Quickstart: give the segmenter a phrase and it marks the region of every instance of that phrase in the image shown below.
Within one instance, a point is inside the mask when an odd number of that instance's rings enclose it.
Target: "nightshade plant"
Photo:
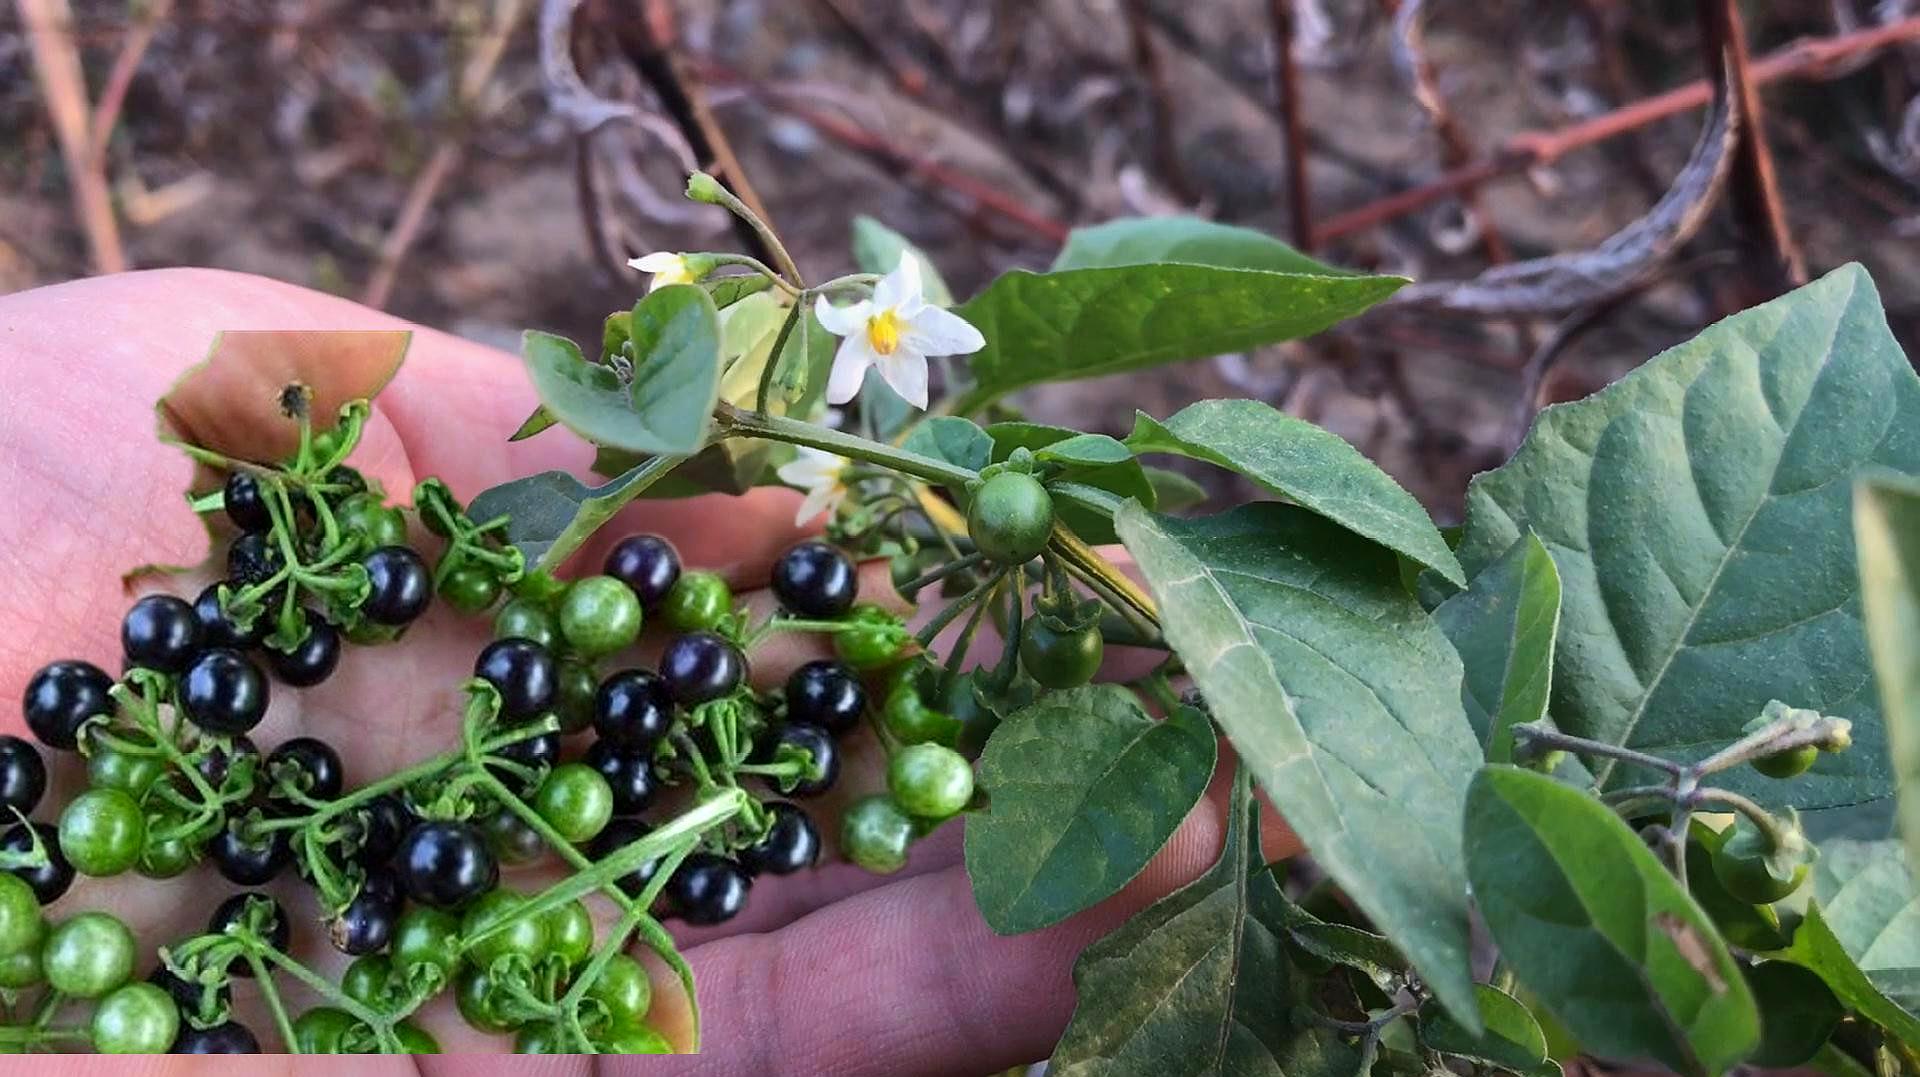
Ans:
[[[1044,929],[1112,896],[1148,865],[1218,777],[1230,791],[1225,841],[1213,868],[1085,949],[1075,971],[1080,1004],[1050,1063],[1055,1074],[1549,1073],[1577,1054],[1710,1074],[1750,1064],[1848,1074],[1920,1073],[1920,903],[1911,869],[1920,824],[1920,388],[1863,270],[1851,266],[1708,329],[1587,400],[1548,408],[1511,462],[1473,480],[1462,527],[1443,533],[1413,498],[1339,437],[1254,401],[1203,401],[1116,438],[1025,421],[1005,400],[1015,390],[1295,339],[1367,310],[1405,282],[1333,269],[1254,232],[1186,219],[1125,220],[1076,232],[1047,273],[1011,272],[962,305],[905,239],[867,219],[855,225],[857,274],[809,284],[766,227],[710,177],[695,174],[688,195],[739,214],[776,256],[659,252],[634,261],[653,285],[633,309],[609,316],[597,349],[529,332],[524,357],[542,403],[514,438],[560,426],[597,446],[598,487],[557,471],[514,480],[462,503],[434,479],[415,489],[409,510],[438,541],[431,554],[408,546],[406,518],[344,463],[369,412],[364,399],[322,418],[297,384],[280,401],[300,439],[291,459],[262,463],[186,446],[220,477],[194,504],[234,524],[226,582],[193,601],[144,598],[126,620],[124,677],[71,661],[47,666],[24,702],[39,741],[88,755],[90,786],[47,826],[16,825],[0,844],[0,954],[12,1045],[209,1051],[257,1043],[227,1012],[233,976],[257,982],[283,1042],[310,1051],[432,1050],[410,1014],[446,990],[469,1022],[530,1050],[663,1051],[632,942],[690,976],[662,922],[718,923],[739,912],[758,877],[810,867],[827,843],[801,802],[839,778],[839,740],[869,727],[888,764],[838,822],[838,854],[877,873],[899,870],[917,838],[965,816],[965,860],[982,918],[1003,935]],[[324,681],[343,647],[395,643],[435,595],[496,627],[476,664],[459,741],[425,762],[351,789],[324,743],[250,744],[270,687]],[[774,566],[778,612],[758,618],[656,536],[626,537],[595,576],[555,574],[624,505],[771,483],[805,489],[800,521],[825,528]],[[74,872],[173,874],[205,856],[241,888],[295,867],[318,893],[330,942],[358,958],[336,985],[288,955],[295,925],[272,899],[242,890],[201,934],[166,947],[153,984],[132,982],[132,941],[113,918],[55,907]],[[1237,472],[1271,499],[1198,518],[1192,481],[1143,459],[1167,455]],[[767,691],[749,677],[760,644],[792,631],[827,637],[834,653]],[[36,749],[0,743],[0,798],[24,818],[46,787]],[[1303,840],[1313,871],[1265,862],[1256,789]],[[539,893],[500,888],[499,861],[555,856],[572,874]],[[880,559],[917,617],[860,590],[855,561]],[[655,670],[622,659],[645,621],[672,632]],[[1112,650],[1134,658],[1132,680],[1093,683]],[[277,1001],[287,980],[324,1000],[297,1016]],[[610,902],[618,922],[597,937],[585,901]],[[1120,543],[1144,585],[1111,559]]]

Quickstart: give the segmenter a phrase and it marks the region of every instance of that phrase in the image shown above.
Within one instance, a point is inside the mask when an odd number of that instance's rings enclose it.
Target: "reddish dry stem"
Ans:
[[[1294,0],[1271,0],[1270,6],[1274,37],[1277,102],[1285,145],[1285,160],[1291,232],[1294,245],[1303,252],[1311,253],[1316,245],[1311,206],[1311,193],[1307,171],[1307,150],[1300,96],[1300,82],[1294,50]]]

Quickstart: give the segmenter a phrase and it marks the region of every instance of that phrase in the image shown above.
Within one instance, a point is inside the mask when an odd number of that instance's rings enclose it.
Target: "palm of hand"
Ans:
[[[88,281],[1,299],[0,465],[8,494],[0,503],[0,563],[12,585],[0,593],[0,691],[17,700],[32,672],[52,658],[78,656],[117,670],[117,625],[128,601],[121,574],[137,564],[200,562],[207,554],[204,530],[177,494],[192,481],[188,462],[152,439],[152,405],[223,329],[411,329],[347,302],[252,278],[198,271],[165,271]],[[905,873],[881,881],[844,864],[761,884],[743,916],[721,928],[676,932],[696,971],[709,1025],[700,1064],[717,1072],[982,1073],[1044,1055],[1071,1008],[1070,957],[1146,897],[1195,872],[1219,847],[1218,816],[1200,811],[1129,894],[1057,928],[1019,939],[992,938],[972,908],[953,825],[921,844]],[[581,470],[587,450],[558,436],[508,446],[504,439],[534,403],[519,365],[508,356],[429,331],[416,330],[406,367],[379,399],[354,463],[401,501],[417,479],[438,475],[463,499],[504,480],[557,466]],[[488,637],[487,625],[438,605],[394,648],[350,648],[328,683],[303,692],[279,689],[253,739],[265,748],[299,735],[319,737],[340,751],[351,788],[455,745],[463,700],[459,686]],[[668,535],[698,566],[720,569],[739,587],[760,585],[774,556],[794,539],[791,494],[767,492],[747,499],[706,499],[631,510],[604,535],[647,529]],[[234,889],[204,864],[173,880],[81,880],[52,913],[102,907],[124,918],[140,938],[144,975],[155,947],[201,931],[216,900]],[[335,979],[346,960],[328,947],[309,891],[289,875],[268,887],[293,914],[296,956]],[[830,843],[839,806],[877,786],[871,744],[853,744],[839,789],[810,805]],[[419,1015],[446,1050],[502,1050],[503,1040],[467,1029],[443,995]],[[653,1023],[682,1045],[692,1038],[687,1006],[672,978],[657,972]],[[51,819],[82,777],[77,756],[65,756],[39,818]],[[804,654],[755,654],[755,680],[771,684]],[[506,873],[504,884],[531,891],[560,877],[553,865]],[[263,1034],[272,1026],[249,988],[239,990],[240,1017]],[[213,576],[202,572],[169,581],[166,589],[191,596]],[[260,412],[261,401],[235,398],[235,411]],[[596,564],[604,544],[585,551],[581,563]],[[295,1013],[307,1002],[288,992]]]

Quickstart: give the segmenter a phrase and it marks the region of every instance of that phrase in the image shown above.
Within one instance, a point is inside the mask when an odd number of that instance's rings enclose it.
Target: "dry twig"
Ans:
[[[95,142],[84,72],[74,38],[65,31],[73,20],[67,0],[16,0],[33,58],[36,79],[46,100],[46,107],[65,165],[76,216],[87,241],[95,273],[121,272],[128,267],[109,188]]]
[[[1765,117],[1758,91],[1752,82],[1746,36],[1737,0],[1698,0],[1698,13],[1710,71],[1726,81],[1744,119],[1744,131],[1735,150],[1729,196],[1741,233],[1741,242],[1753,256],[1748,271],[1765,294],[1753,298],[1768,298],[1807,281],[1806,263],[1791,234],[1767,139]]]
[[[1270,0],[1275,58],[1275,87],[1285,149],[1291,233],[1294,245],[1303,252],[1312,253],[1315,242],[1307,164],[1307,147],[1300,98],[1300,83],[1297,60],[1294,54],[1295,32],[1295,0]]]

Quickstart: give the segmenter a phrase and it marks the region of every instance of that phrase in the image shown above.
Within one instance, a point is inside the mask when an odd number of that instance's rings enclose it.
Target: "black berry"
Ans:
[[[866,708],[866,692],[857,675],[843,663],[822,659],[803,664],[790,675],[784,687],[787,718],[791,721],[818,725],[835,734],[844,734],[856,725]]]
[[[399,914],[401,903],[396,883],[390,873],[370,873],[360,891],[344,909],[328,923],[328,939],[336,949],[345,954],[357,956],[376,952],[386,947],[391,938],[395,921]]]
[[[829,789],[837,779],[839,768],[838,749],[832,737],[824,728],[804,723],[789,723],[763,748],[762,759],[770,762],[776,757],[779,746],[785,745],[804,750],[812,756],[814,770],[818,776],[797,781],[789,787],[782,783],[781,788],[790,795],[804,797],[817,795]]]
[[[244,650],[257,646],[263,637],[265,617],[256,618],[252,626],[244,631],[224,612],[219,599],[219,582],[208,586],[195,599],[193,610],[200,629],[201,644],[205,647]]]
[[[123,620],[120,634],[127,665],[176,674],[188,664],[201,645],[201,629],[193,608],[184,600],[172,595],[154,594],[143,597],[133,605]]]
[[[263,940],[276,950],[286,952],[291,941],[291,924],[285,909],[272,897],[258,891],[247,891],[231,895],[217,907],[208,922],[207,934],[224,934],[229,927],[241,923],[250,898],[271,903],[271,915],[262,934]],[[253,974],[251,962],[236,959],[229,967],[230,974],[252,978]]]
[[[339,795],[344,785],[342,763],[338,754],[331,746],[316,738],[300,737],[285,741],[267,757],[267,772],[277,781],[290,775],[294,785],[314,800],[331,800]]]
[[[370,590],[361,610],[365,617],[376,624],[398,626],[410,623],[424,613],[432,598],[433,588],[431,573],[420,555],[407,546],[385,546],[371,551],[362,563],[369,576]]]
[[[188,719],[201,729],[211,733],[230,735],[244,733],[253,728],[265,714],[269,696],[267,680],[258,667],[242,654],[225,648],[203,652],[188,668],[182,679],[179,691],[181,705]]]
[[[305,640],[291,652],[284,653],[270,647],[266,649],[267,663],[279,681],[294,687],[310,687],[322,683],[335,671],[341,656],[341,636],[336,628],[309,610],[307,614],[308,632]]]
[[[481,651],[475,663],[474,675],[492,684],[501,696],[501,715],[514,722],[534,718],[552,707],[557,691],[557,667],[547,649],[529,640],[511,638],[494,641]]]
[[[676,701],[683,705],[691,706],[725,696],[735,690],[744,678],[746,664],[740,652],[731,642],[714,633],[695,632],[676,637],[667,645],[660,662],[660,672]]]
[[[739,862],[747,871],[756,874],[788,875],[814,865],[820,853],[821,843],[817,828],[804,810],[788,802],[772,802],[765,805],[773,817],[771,827],[763,840],[740,851]]]
[[[494,887],[498,880],[498,866],[480,833],[468,824],[446,821],[432,821],[417,825],[403,840],[397,859],[397,868],[407,895],[421,904],[443,909],[458,908]]]
[[[77,659],[52,662],[37,672],[28,684],[23,701],[25,722],[35,737],[48,746],[65,750],[76,749],[79,727],[92,716],[112,713],[114,708],[109,694],[114,682],[106,673],[90,663]]]
[[[356,860],[364,866],[373,867],[384,864],[393,857],[406,833],[416,821],[399,796],[384,792],[375,796],[363,803],[356,813],[360,826],[358,847],[354,855]]]
[[[15,823],[0,838],[0,852],[25,853],[31,850],[35,833],[46,855],[46,862],[36,867],[15,867],[6,870],[29,884],[41,906],[49,905],[65,893],[73,881],[74,871],[60,849],[56,827],[46,823]]]
[[[772,587],[782,607],[795,615],[808,618],[836,618],[850,610],[858,596],[859,582],[856,566],[844,552],[824,542],[811,541],[801,543],[787,550],[773,566]]]
[[[260,531],[251,531],[237,537],[229,547],[227,555],[227,575],[234,585],[244,587],[255,585],[270,579],[279,571],[281,555],[272,545],[268,534]]]
[[[0,735],[0,815],[7,815],[6,808],[17,812],[22,816],[30,814],[41,800],[47,786],[47,773],[44,761],[35,747],[24,739],[9,735]]]
[[[673,696],[664,679],[657,674],[642,668],[616,672],[601,683],[595,696],[593,726],[598,736],[603,740],[634,748],[650,748],[666,735],[672,721]]]
[[[675,910],[690,925],[714,925],[730,920],[744,908],[751,884],[750,875],[735,862],[712,854],[701,853],[688,857],[666,886]]]
[[[206,1028],[196,1028],[190,1022],[182,1021],[170,1052],[176,1054],[245,1054],[260,1053],[260,1046],[256,1037],[246,1026],[236,1021],[230,1020],[219,1025]]]
[[[271,527],[272,520],[260,482],[253,474],[236,470],[228,476],[223,489],[224,508],[229,518],[240,530],[248,532],[263,532]]]
[[[652,802],[659,784],[652,770],[651,749],[626,748],[601,739],[590,746],[583,760],[606,780],[613,793],[613,811],[616,816],[635,815],[645,810]]]
[[[209,843],[209,853],[222,877],[239,886],[261,886],[275,878],[291,861],[291,846],[285,830],[269,831],[254,841],[241,838],[234,823],[229,823]]]
[[[651,610],[663,599],[681,574],[681,562],[676,549],[666,538],[657,535],[643,534],[627,537],[613,547],[604,563],[604,573],[626,583],[639,599],[643,607]]]

